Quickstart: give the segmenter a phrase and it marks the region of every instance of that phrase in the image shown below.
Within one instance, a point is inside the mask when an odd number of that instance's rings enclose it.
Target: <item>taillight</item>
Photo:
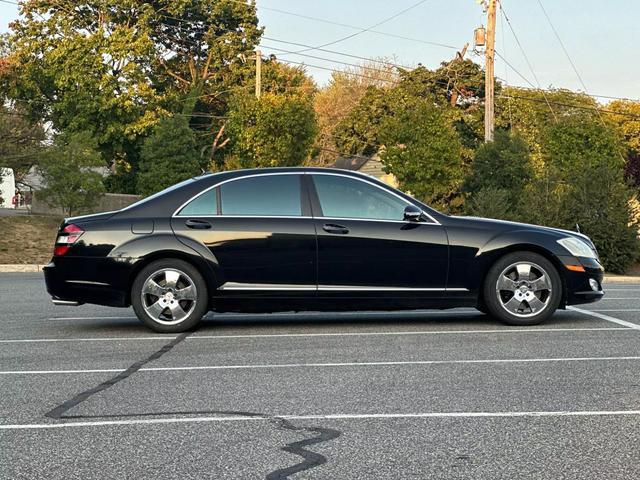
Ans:
[[[61,256],[66,254],[72,244],[73,244],[81,237],[84,232],[81,228],[73,224],[69,224],[58,235],[54,249],[54,256]]]

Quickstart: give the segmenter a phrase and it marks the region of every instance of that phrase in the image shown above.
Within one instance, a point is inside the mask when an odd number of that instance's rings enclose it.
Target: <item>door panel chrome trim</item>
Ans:
[[[218,288],[218,290],[225,291],[316,291],[316,285],[299,285],[277,284],[254,284],[231,282],[227,282]]]
[[[467,292],[470,290],[463,288],[431,288],[409,287],[375,286],[359,286],[337,285],[319,285],[318,287],[310,285],[267,284],[255,284],[232,282],[227,282],[219,287],[218,290],[225,291],[320,291],[405,291],[409,292],[413,291],[436,292]]]

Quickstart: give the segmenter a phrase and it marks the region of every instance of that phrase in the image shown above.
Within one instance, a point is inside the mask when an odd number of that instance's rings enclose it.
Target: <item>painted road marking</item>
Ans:
[[[587,315],[588,315],[610,322],[614,323],[633,329],[640,330],[640,325],[600,313],[592,311],[586,310],[581,309],[576,307],[571,306],[567,309],[574,311]]]
[[[95,421],[31,424],[12,424],[0,425],[0,430],[56,429],[61,428],[149,425],[192,423],[271,421],[275,418],[290,420],[349,420],[372,419],[382,420],[405,419],[473,418],[507,418],[530,417],[584,417],[607,416],[640,416],[640,410],[596,410],[592,411],[525,411],[503,412],[437,412],[415,413],[404,413],[344,414],[308,415],[274,415],[262,417],[250,416],[216,416],[155,418]]]
[[[275,364],[218,365],[200,366],[150,367],[140,368],[138,372],[204,371],[209,370],[240,370],[273,369],[318,368],[359,367],[404,366],[440,365],[487,364],[534,363],[575,362],[616,361],[640,361],[640,356],[621,356],[619,357],[570,357],[548,358],[499,359],[440,360],[408,361],[366,362],[305,363]],[[75,370],[24,370],[0,371],[0,375],[32,375],[118,373],[125,371],[127,369],[79,369]]]
[[[387,336],[437,335],[489,334],[538,333],[583,332],[612,331],[619,331],[628,330],[628,328],[614,327],[555,328],[531,328],[523,327],[516,329],[454,330],[424,331],[372,332],[347,332],[305,333],[261,334],[207,335],[195,335],[187,337],[186,341],[211,339],[215,340],[234,339],[268,338],[307,337],[320,337]],[[25,339],[0,339],[0,344],[41,343],[86,342],[130,341],[143,340],[151,341],[160,340],[170,340],[177,337],[172,335],[164,336],[132,337],[59,338]]]

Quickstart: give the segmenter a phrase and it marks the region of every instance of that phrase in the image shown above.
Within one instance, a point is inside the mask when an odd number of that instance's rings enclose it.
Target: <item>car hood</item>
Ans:
[[[454,218],[464,221],[466,220],[484,224],[488,226],[494,225],[497,227],[512,227],[513,230],[533,230],[551,232],[564,236],[572,236],[585,242],[595,250],[595,246],[592,241],[587,235],[574,231],[537,225],[524,223],[501,220],[467,216],[455,216]]]

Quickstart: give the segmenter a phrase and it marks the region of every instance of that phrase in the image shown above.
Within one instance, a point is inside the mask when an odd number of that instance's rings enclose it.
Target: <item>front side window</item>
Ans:
[[[200,195],[185,206],[178,214],[180,216],[209,216],[217,214],[217,201],[215,188],[208,191]]]
[[[270,216],[301,216],[301,184],[300,175],[261,175],[228,182],[220,186],[221,202],[221,213],[225,215]]]
[[[314,175],[313,179],[324,217],[369,219],[376,220],[393,220],[402,221],[404,217],[404,210],[408,203],[384,190],[361,180],[341,176],[329,175]]]

